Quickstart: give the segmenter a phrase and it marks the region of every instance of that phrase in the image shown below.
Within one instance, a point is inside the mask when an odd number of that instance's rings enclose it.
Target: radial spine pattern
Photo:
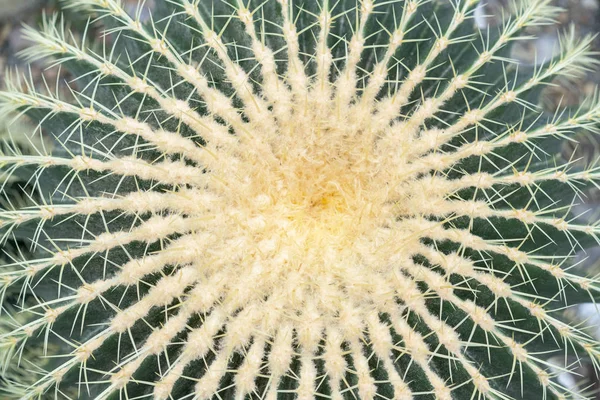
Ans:
[[[28,78],[15,77],[0,99],[4,114],[26,114],[56,141],[55,149],[27,156],[14,147],[0,158],[3,168],[4,208],[0,213],[0,232],[7,249],[0,277],[4,320],[10,329],[0,337],[5,371],[31,370],[35,377],[30,386],[6,376],[5,392],[22,399],[42,398],[265,399],[555,399],[582,398],[556,381],[557,374],[570,371],[587,357],[596,365],[599,344],[582,330],[560,320],[560,309],[597,298],[598,280],[578,275],[573,256],[598,240],[599,229],[570,213],[586,185],[598,185],[598,167],[581,168],[558,157],[558,144],[577,130],[596,131],[600,104],[595,97],[579,109],[547,116],[535,106],[539,88],[557,77],[576,77],[594,63],[588,50],[589,40],[563,36],[561,54],[534,67],[518,66],[510,57],[510,43],[525,39],[525,28],[550,22],[557,11],[544,0],[515,3],[501,25],[477,32],[472,16],[478,1],[330,0],[171,0],[157,1],[148,22],[140,22],[143,5],[131,16],[117,0],[69,0],[64,3],[95,16],[107,26],[106,42],[99,46],[76,41],[56,18],[26,33],[35,44],[25,52],[32,59],[51,57],[75,75],[66,99],[56,90],[36,91]]]

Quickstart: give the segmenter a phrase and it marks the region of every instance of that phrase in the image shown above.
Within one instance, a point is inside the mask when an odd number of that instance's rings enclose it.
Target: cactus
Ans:
[[[75,38],[58,17],[47,18],[41,28],[25,32],[33,44],[24,53],[30,59],[52,59],[75,77],[70,82],[48,82],[44,91],[35,89],[31,77],[12,75],[0,97],[1,115],[26,115],[38,123],[34,134],[53,137],[53,151],[39,144],[28,154],[9,144],[1,156],[3,200],[0,216],[2,244],[0,344],[4,395],[18,398],[169,399],[498,399],[576,399],[586,391],[564,387],[558,377],[587,361],[599,367],[600,345],[582,326],[570,326],[560,315],[564,309],[599,298],[600,281],[583,273],[574,257],[599,242],[600,229],[574,212],[588,187],[599,186],[600,168],[560,158],[560,144],[578,132],[597,133],[600,99],[595,95],[578,108],[546,114],[538,107],[540,90],[557,78],[574,79],[595,65],[590,40],[566,31],[557,57],[527,67],[512,60],[512,43],[530,39],[526,29],[551,22],[558,11],[548,0],[525,0],[514,3],[499,24],[477,31],[473,18],[477,0],[156,0],[147,21],[141,21],[144,3],[129,15],[118,0],[66,0],[65,5],[107,26],[101,44]]]

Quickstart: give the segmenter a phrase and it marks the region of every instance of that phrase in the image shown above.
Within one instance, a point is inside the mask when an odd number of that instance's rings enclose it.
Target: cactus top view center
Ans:
[[[70,78],[35,86],[32,76],[12,74],[0,96],[0,116],[34,121],[28,140],[9,140],[0,147],[0,300],[0,393],[16,399],[244,399],[532,400],[588,398],[585,384],[568,386],[561,379],[584,365],[599,366],[600,345],[589,330],[564,319],[564,310],[599,298],[600,282],[579,266],[589,250],[600,242],[597,222],[582,211],[587,190],[599,186],[600,167],[564,156],[561,144],[581,133],[599,134],[600,99],[593,94],[580,106],[549,113],[539,105],[542,88],[581,77],[596,65],[590,37],[578,37],[573,29],[560,34],[555,56],[526,65],[513,59],[512,44],[531,40],[534,29],[552,22],[559,11],[546,0],[512,1],[497,23],[478,28],[474,16],[482,10],[478,0],[157,0],[129,8],[117,0],[65,0],[64,7],[90,17],[82,35],[75,35],[60,16],[45,18],[41,28],[26,28],[25,37],[33,43],[22,54],[30,61],[44,60],[68,72]],[[100,40],[89,40],[88,29],[103,26]]]

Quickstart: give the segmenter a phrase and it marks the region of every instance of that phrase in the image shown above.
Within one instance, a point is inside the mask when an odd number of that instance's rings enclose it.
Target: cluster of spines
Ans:
[[[135,91],[157,101],[162,110],[191,127],[208,144],[203,147],[175,132],[154,129],[149,124],[124,115],[87,97],[82,98],[85,108],[64,102],[49,94],[18,92],[16,83],[3,103],[6,111],[42,109],[75,115],[75,122],[58,137],[68,143],[92,121],[113,127],[117,133],[140,137],[164,154],[178,154],[223,175],[236,165],[235,149],[239,140],[258,156],[270,157],[268,153],[255,133],[257,125],[272,133],[274,121],[284,122],[304,111],[291,100],[315,94],[316,103],[332,96],[350,123],[360,128],[373,113],[378,119],[369,122],[373,132],[385,132],[381,146],[389,146],[399,128],[417,144],[407,140],[412,156],[405,189],[406,193],[436,193],[437,198],[411,199],[423,214],[442,217],[457,216],[487,219],[494,217],[518,219],[528,225],[549,225],[567,233],[578,230],[597,239],[597,228],[554,217],[558,213],[567,214],[568,208],[549,208],[534,212],[526,209],[494,210],[492,201],[446,201],[452,194],[466,188],[491,189],[498,185],[521,185],[535,192],[543,181],[556,180],[575,185],[598,181],[596,167],[570,173],[569,165],[530,171],[510,165],[491,174],[482,171],[453,181],[443,178],[409,179],[432,170],[445,171],[469,156],[487,156],[510,143],[530,144],[532,153],[538,150],[532,140],[550,136],[561,136],[596,121],[600,107],[596,101],[573,116],[533,130],[511,127],[493,140],[468,143],[447,154],[435,151],[473,125],[480,125],[491,111],[509,102],[519,102],[521,94],[557,75],[570,75],[589,65],[586,42],[568,45],[563,57],[538,71],[520,87],[507,87],[480,109],[469,110],[454,124],[442,130],[421,131],[424,122],[443,109],[445,102],[463,88],[476,88],[476,73],[490,61],[505,61],[493,55],[510,41],[525,25],[543,22],[548,14],[545,2],[532,2],[520,9],[493,47],[481,53],[471,68],[454,78],[444,92],[421,103],[407,120],[394,122],[415,88],[425,80],[435,58],[449,45],[461,43],[466,38],[452,38],[453,29],[462,23],[473,5],[469,1],[455,8],[455,17],[446,32],[440,32],[428,56],[399,85],[393,96],[375,101],[388,72],[389,64],[421,2],[407,3],[396,32],[390,32],[391,44],[384,59],[375,66],[363,91],[356,93],[358,63],[364,50],[366,25],[380,3],[361,1],[359,26],[348,45],[347,64],[335,86],[328,83],[332,57],[327,42],[330,24],[340,16],[332,15],[326,5],[318,19],[320,35],[316,47],[316,76],[306,76],[298,49],[298,34],[286,10],[293,5],[282,0],[284,25],[281,30],[288,45],[288,90],[276,72],[274,54],[261,43],[254,29],[253,16],[240,2],[235,16],[245,23],[264,79],[262,96],[254,93],[247,74],[228,56],[225,45],[198,12],[198,4],[182,1],[182,11],[199,24],[207,44],[225,65],[224,71],[244,105],[245,121],[228,98],[210,86],[206,77],[185,61],[159,32],[150,32],[138,21],[128,16],[116,1],[86,1],[104,16],[119,20],[122,29],[138,34],[158,54],[165,57],[179,75],[194,86],[211,114],[222,118],[238,135],[234,137],[212,118],[198,114],[189,103],[174,97],[142,76],[127,72],[125,68],[66,40],[63,34],[50,23],[42,33],[30,31],[28,35],[38,43],[30,53],[58,56],[61,63],[73,59],[94,65],[98,75],[88,85],[100,85],[102,77],[115,77]],[[39,221],[37,237],[43,232],[43,223],[61,215],[86,215],[117,210],[133,215],[171,210],[187,215],[201,215],[220,201],[199,189],[211,184],[210,177],[198,174],[198,169],[181,160],[145,161],[135,156],[129,158],[113,157],[110,149],[102,152],[87,145],[79,156],[61,157],[42,154],[34,156],[10,155],[1,160],[15,169],[29,164],[44,169],[63,165],[73,171],[63,179],[74,183],[78,174],[89,171],[135,177],[175,187],[192,186],[173,195],[150,191],[121,196],[76,199],[69,205],[42,204],[27,210],[5,211],[2,215],[10,229],[29,221]],[[87,359],[114,333],[125,334],[134,322],[148,313],[152,306],[166,305],[178,297],[185,296],[180,312],[152,334],[130,360],[122,360],[103,396],[125,386],[148,354],[159,354],[185,326],[189,315],[208,311],[218,297],[226,277],[217,274],[188,294],[183,290],[201,279],[196,268],[189,266],[160,281],[136,305],[118,312],[107,328],[83,344],[73,344],[73,358],[39,380],[38,391],[46,391],[74,366],[81,365],[84,382]],[[174,215],[155,216],[130,231],[100,233],[92,241],[80,240],[81,247],[65,251],[58,243],[46,259],[14,262],[15,271],[3,275],[7,286],[19,282],[27,287],[48,268],[68,266],[75,258],[98,253],[136,241],[147,243],[200,230],[207,221]],[[71,296],[60,297],[60,307],[45,302],[31,310],[42,316],[12,332],[10,336],[26,336],[44,329],[47,337],[56,319],[69,309],[79,308],[84,316],[86,305],[116,285],[134,285],[151,272],[160,271],[167,262],[187,266],[199,252],[181,252],[186,243],[210,243],[206,235],[194,233],[174,241],[161,252],[122,266],[119,274],[107,279],[83,283]],[[542,361],[500,330],[516,329],[509,324],[493,320],[487,311],[443,288],[447,281],[427,267],[402,259],[403,267],[415,280],[424,282],[442,298],[467,312],[470,319],[512,352],[516,364],[531,367],[547,390],[560,398],[562,390],[539,365]],[[596,343],[552,316],[530,295],[519,292],[496,277],[464,262],[453,266],[441,253],[423,245],[414,252],[425,255],[435,265],[486,284],[498,298],[509,299],[529,310],[540,322],[540,334],[551,326],[567,341],[576,341],[595,357]],[[460,230],[447,229],[424,218],[415,218],[415,234],[426,225],[429,239],[450,240],[480,252],[506,255],[524,273],[526,264],[546,270],[565,285],[574,284],[585,290],[596,291],[597,280],[572,275],[559,266],[504,244],[495,244]],[[429,325],[443,344],[466,367],[479,396],[503,398],[465,357],[455,331],[428,312],[421,292],[411,280],[403,280],[406,306]],[[344,368],[339,343],[350,342],[361,398],[374,397],[375,385],[359,341],[364,322],[354,320],[350,304],[347,318],[356,325],[353,341],[349,333],[327,332],[325,366],[328,376],[341,380]],[[154,388],[157,398],[167,398],[188,361],[204,356],[211,349],[201,345],[216,335],[233,310],[213,310],[195,337],[191,335],[175,365]],[[431,350],[397,311],[389,310],[394,328],[404,339],[406,348],[428,377],[438,398],[450,398],[450,388],[428,366]],[[325,327],[311,327],[318,335],[295,333],[301,345],[298,395],[305,399],[314,395],[317,372],[311,365]],[[198,397],[208,397],[219,388],[219,368],[225,371],[230,354],[248,344],[250,333],[245,337],[232,337],[197,386]],[[235,381],[240,396],[250,393],[262,367],[264,339],[253,342]],[[271,377],[283,377],[291,360],[292,328],[281,328],[271,344]],[[394,345],[387,329],[375,314],[366,322],[374,350],[383,360]],[[249,311],[236,317],[228,326],[256,324],[257,315]],[[412,395],[401,376],[389,377],[397,394]],[[188,204],[181,204],[182,197],[191,199]],[[277,395],[276,384],[268,395]]]

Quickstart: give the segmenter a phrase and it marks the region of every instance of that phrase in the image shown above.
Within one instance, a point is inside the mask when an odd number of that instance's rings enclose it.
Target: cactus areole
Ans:
[[[73,36],[58,17],[47,18],[41,28],[26,29],[31,45],[23,54],[31,60],[49,60],[74,76],[35,88],[31,77],[13,74],[0,94],[0,113],[6,117],[29,118],[38,124],[33,134],[51,138],[52,148],[36,144],[27,149],[7,143],[1,155],[0,263],[0,348],[2,397],[25,399],[208,399],[507,400],[581,399],[586,390],[565,386],[559,375],[572,373],[584,360],[597,367],[600,345],[584,328],[565,323],[562,310],[598,298],[600,283],[580,270],[576,259],[599,240],[600,228],[579,215],[587,188],[599,184],[600,169],[560,158],[561,143],[580,131],[596,133],[600,104],[596,95],[576,109],[547,114],[538,106],[540,89],[557,78],[574,79],[594,66],[589,39],[563,33],[558,56],[527,67],[511,59],[511,44],[528,39],[528,28],[550,23],[558,11],[545,0],[527,0],[512,4],[499,24],[480,30],[473,21],[477,0],[158,0],[127,11],[119,0],[65,0],[64,5],[90,16],[90,24],[102,24],[106,30],[99,42]]]

